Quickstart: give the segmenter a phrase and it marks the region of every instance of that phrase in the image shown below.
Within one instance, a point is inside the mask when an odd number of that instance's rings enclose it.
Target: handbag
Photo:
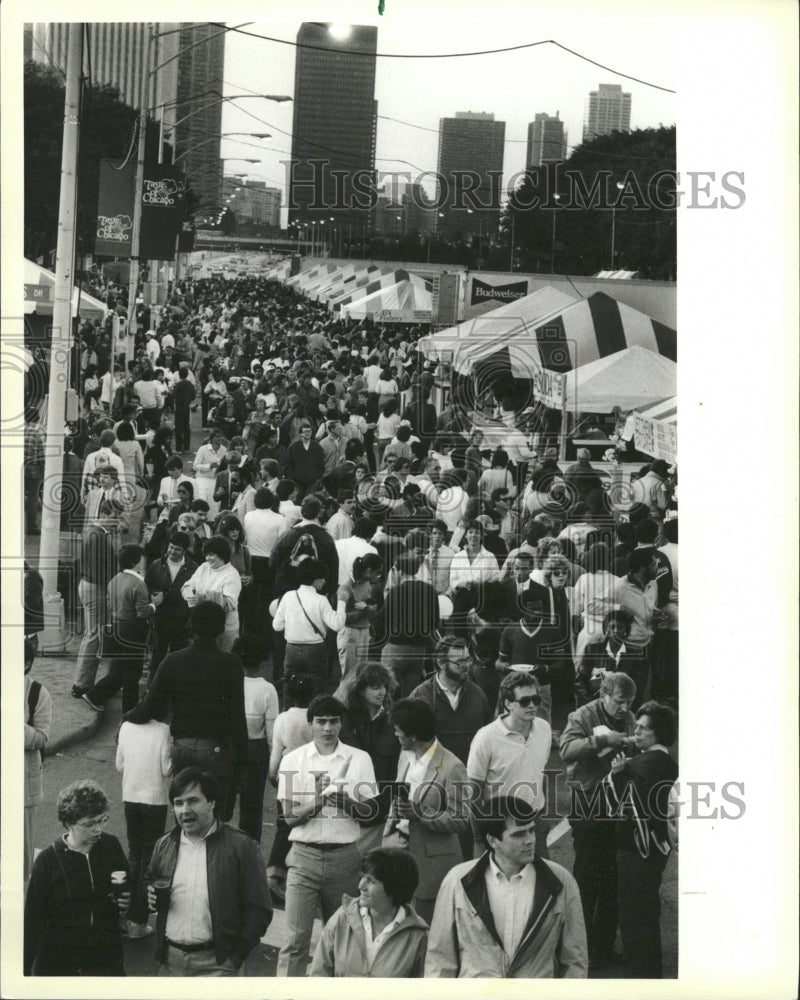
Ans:
[[[306,611],[300,598],[299,592],[295,591],[298,603],[305,617],[317,635],[325,642],[326,634],[320,631],[319,627],[315,624]]]

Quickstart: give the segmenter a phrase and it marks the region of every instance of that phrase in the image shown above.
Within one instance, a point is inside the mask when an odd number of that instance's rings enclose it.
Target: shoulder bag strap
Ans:
[[[295,591],[298,603],[305,617],[314,630],[317,635],[325,641],[326,636],[312,620],[304,607],[299,595],[299,591]]]

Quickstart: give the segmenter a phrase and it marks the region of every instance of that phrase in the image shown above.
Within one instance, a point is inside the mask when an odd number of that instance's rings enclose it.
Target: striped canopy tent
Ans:
[[[323,263],[317,265],[306,271],[302,271],[288,279],[286,283],[291,286],[302,292],[308,286],[312,284],[318,279],[328,275],[336,270],[337,265],[328,263]]]
[[[346,283],[353,281],[356,276],[365,272],[363,260],[340,265],[339,270],[320,283],[308,294],[319,303],[338,294],[344,294]],[[374,273],[379,269],[376,265],[369,265],[366,270]]]
[[[301,290],[305,296],[318,301],[319,290],[329,288],[342,280],[343,274],[343,265],[337,264],[331,272],[324,272],[316,276],[303,285]],[[355,269],[351,268],[346,273],[351,275]]]
[[[385,272],[361,285],[333,304],[334,311],[346,312],[345,308],[356,301],[367,297],[405,281],[412,282],[416,288],[423,289],[430,287],[423,279],[416,275],[411,275],[407,270],[387,268]]]
[[[415,322],[415,312],[430,312],[432,307],[432,293],[425,280],[418,276],[405,273],[407,277],[378,289],[342,306],[341,313],[356,319],[374,316],[383,312],[404,314],[392,316],[393,321]]]
[[[618,406],[625,412],[649,406],[675,390],[677,385],[677,364],[673,360],[637,344],[601,358],[568,372],[565,379],[566,407],[571,412],[608,413]]]
[[[673,424],[677,425],[677,396],[673,395],[650,405],[638,409],[639,415],[651,420],[657,420],[663,423]]]
[[[267,269],[262,276],[267,279],[283,281],[287,279],[291,273],[291,260],[285,259]]]
[[[333,287],[323,296],[329,309],[336,310],[339,303],[346,299],[350,301],[360,293],[360,289],[380,278],[384,275],[393,273],[393,268],[387,265],[378,265],[371,264],[364,266],[342,282]]]
[[[516,377],[529,378],[533,357],[538,354],[541,366],[552,371],[565,373],[623,350],[627,347],[637,345],[673,361],[677,360],[677,332],[639,311],[622,303],[601,292],[596,292],[588,298],[575,301],[548,315],[538,317],[518,330],[507,330],[495,340],[496,350],[487,347],[484,358],[491,357],[491,366],[498,370],[510,370]],[[483,317],[487,323],[500,311],[496,310]],[[525,340],[525,350],[519,351],[519,336]],[[523,299],[515,304],[522,308]]]
[[[48,316],[52,315],[56,276],[53,272],[25,258],[24,263],[24,282],[26,286],[23,310],[25,314],[35,313]],[[73,316],[79,315],[84,319],[104,319],[108,313],[108,308],[104,303],[87,292],[73,287],[72,308]],[[48,289],[46,300],[34,298],[27,294],[29,290],[28,286],[40,286]]]
[[[574,296],[548,285],[532,294],[500,306],[496,309],[420,340],[417,348],[429,358],[447,361],[461,374],[468,374],[475,365],[505,349],[512,372],[519,377],[530,377],[531,370],[541,368],[535,330],[538,323],[573,304],[576,300]]]

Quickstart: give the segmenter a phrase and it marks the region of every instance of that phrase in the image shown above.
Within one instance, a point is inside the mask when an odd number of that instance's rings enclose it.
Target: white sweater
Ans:
[[[122,801],[158,805],[168,805],[168,780],[171,773],[170,742],[170,730],[168,724],[154,720],[141,724],[123,722],[119,733],[116,760],[116,770],[123,773],[122,784]]]

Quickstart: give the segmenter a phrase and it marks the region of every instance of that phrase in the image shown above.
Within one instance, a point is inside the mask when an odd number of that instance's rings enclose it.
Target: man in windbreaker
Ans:
[[[430,931],[425,968],[425,978],[587,978],[588,960],[583,914],[578,888],[574,878],[562,867],[535,855],[534,810],[530,804],[513,796],[496,796],[477,816],[478,829],[488,848],[479,859],[456,866],[446,875],[439,890]]]

